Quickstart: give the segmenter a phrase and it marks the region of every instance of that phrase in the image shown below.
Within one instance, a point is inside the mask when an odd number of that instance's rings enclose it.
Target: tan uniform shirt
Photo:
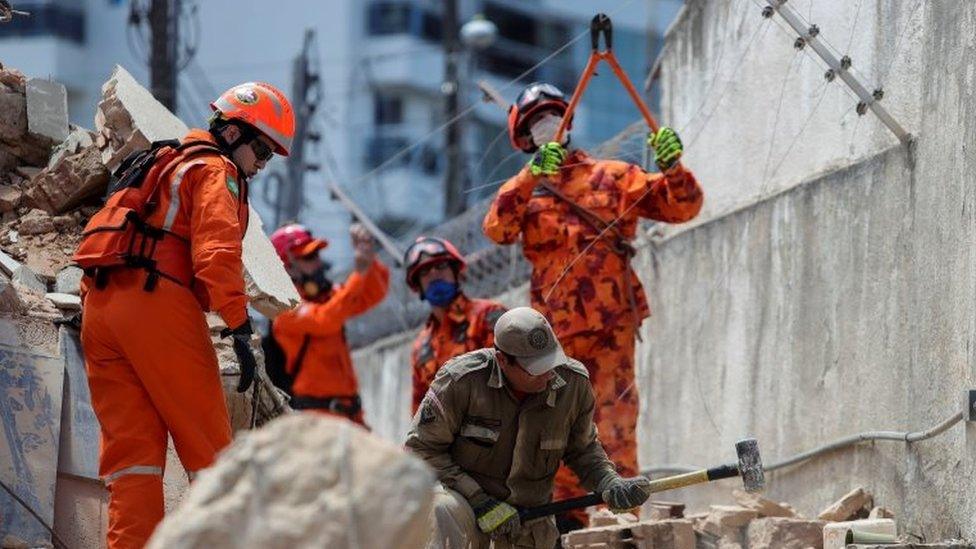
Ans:
[[[507,386],[492,349],[480,349],[454,358],[440,369],[413,420],[406,445],[434,468],[441,483],[470,499],[482,491],[497,499],[521,507],[539,506],[551,500],[554,476],[562,459],[577,474],[583,487],[592,491],[616,473],[599,440],[593,420],[594,398],[585,367],[571,358],[568,365],[558,367],[546,391],[528,396],[520,402]]]

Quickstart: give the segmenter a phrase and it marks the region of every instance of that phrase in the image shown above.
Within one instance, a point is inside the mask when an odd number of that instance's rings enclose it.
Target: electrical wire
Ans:
[[[763,467],[764,472],[769,472],[784,468],[804,462],[823,454],[858,444],[862,442],[877,441],[899,441],[911,444],[932,438],[944,432],[957,423],[963,420],[965,415],[963,411],[959,411],[942,422],[924,431],[908,432],[886,431],[867,431],[844,437],[828,443],[772,463]],[[681,465],[662,465],[648,468],[641,473],[646,476],[697,471],[700,467]]]
[[[51,535],[55,546],[61,549],[67,549],[68,547],[49,524],[26,502],[21,498],[5,483],[0,480],[0,487],[6,492],[19,504],[33,516]]]

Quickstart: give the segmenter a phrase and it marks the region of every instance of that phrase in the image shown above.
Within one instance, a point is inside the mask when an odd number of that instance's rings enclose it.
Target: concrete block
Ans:
[[[595,545],[604,544],[615,547],[619,547],[622,541],[633,540],[634,536],[634,524],[619,524],[604,526],[587,528],[570,532],[562,536],[562,544],[565,549],[576,549],[589,548]]]
[[[55,305],[59,309],[69,311],[76,311],[81,309],[81,298],[77,295],[53,292],[45,294],[45,297]]]
[[[862,520],[827,523],[823,529],[823,549],[843,549],[847,546],[846,539],[848,531],[853,529],[858,532],[874,534],[897,535],[897,530],[895,521],[890,519],[866,519]]]
[[[216,540],[224,547],[391,547],[414,549],[424,547],[430,534],[435,482],[434,474],[424,462],[404,450],[401,445],[383,440],[348,421],[316,414],[289,414],[258,430],[242,433],[219,457],[212,467],[202,470],[176,510],[167,514],[147,546],[151,549],[213,546]]]
[[[38,78],[30,78],[26,84],[26,103],[28,131],[32,136],[49,139],[53,143],[60,143],[68,137],[68,121],[67,94],[64,85],[55,81]]]
[[[870,512],[868,518],[871,519],[890,518],[894,518],[895,516],[891,510],[884,507],[874,507]]]
[[[637,517],[630,513],[614,513],[605,508],[600,508],[589,514],[589,522],[590,526],[595,527],[632,524],[637,522]]]
[[[57,273],[55,280],[55,292],[76,295],[80,295],[80,286],[84,273],[82,269],[74,266],[68,266]]]
[[[76,153],[62,156],[60,160],[46,168],[33,179],[25,194],[30,205],[52,214],[62,213],[78,205],[86,199],[96,195],[104,194],[110,178],[109,170],[101,163],[101,152],[93,145]]]
[[[771,500],[765,498],[758,494],[748,492],[741,490],[733,490],[733,496],[736,502],[742,507],[753,510],[761,517],[791,517],[796,516],[795,511]]]
[[[66,156],[75,154],[81,150],[90,147],[94,145],[94,132],[77,126],[70,126],[69,132],[67,138],[53,149],[48,163],[46,167],[51,167],[58,163]]]
[[[242,244],[246,289],[251,305],[263,315],[272,319],[282,312],[296,306],[299,302],[300,298],[281,261],[263,230],[263,224],[257,212],[251,207],[248,227]]]
[[[0,186],[0,214],[12,211],[17,208],[20,204],[24,193],[17,187],[10,185]]]
[[[644,549],[695,549],[696,539],[691,520],[685,519],[668,519],[670,520],[641,522],[632,527],[634,538],[638,540],[637,547]]]
[[[751,548],[803,549],[813,548],[822,549],[823,539],[822,533],[825,522],[785,517],[769,517],[767,518],[758,518],[750,522],[746,528],[746,537],[747,546]]]
[[[42,278],[31,269],[25,265],[19,265],[14,271],[11,276],[12,281],[32,291],[40,293],[47,293],[47,284]]]
[[[0,250],[0,268],[4,273],[8,275],[12,275],[21,265],[21,263],[17,261],[12,257]]]
[[[738,531],[752,520],[758,518],[758,513],[754,510],[739,506],[717,505],[711,505],[709,515],[701,522],[700,527],[702,530],[711,534],[722,537],[737,537]]]
[[[0,120],[4,120],[0,127],[0,140],[7,141],[12,143],[23,138],[27,131],[26,99],[23,94],[7,91],[0,94]]]
[[[19,297],[16,289],[7,275],[0,274],[0,312],[18,312],[23,309],[23,304]]]
[[[865,508],[870,509],[873,503],[873,498],[871,494],[865,491],[863,487],[857,487],[832,504],[818,515],[819,520],[830,521],[846,521],[855,517],[858,512]],[[868,516],[866,512],[863,516]]]
[[[19,221],[18,230],[21,235],[37,235],[52,232],[56,229],[53,221],[48,213],[39,209],[31,209],[27,214],[21,217]]]

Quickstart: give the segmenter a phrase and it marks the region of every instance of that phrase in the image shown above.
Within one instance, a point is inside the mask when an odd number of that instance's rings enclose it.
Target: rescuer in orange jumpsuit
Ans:
[[[550,142],[568,105],[562,93],[552,85],[537,83],[525,88],[509,111],[509,134],[513,147],[535,154],[533,161],[501,187],[483,222],[484,234],[499,244],[513,244],[521,237],[524,255],[533,267],[530,286],[532,307],[546,314],[567,353],[587,365],[596,396],[595,420],[604,446],[623,476],[637,476],[636,424],[638,412],[638,397],[635,382],[635,337],[642,320],[650,314],[642,286],[628,263],[634,252],[628,241],[636,235],[639,217],[678,224],[696,217],[704,197],[695,177],[677,162],[683,147],[671,128],[664,128],[647,138],[662,173],[649,174],[639,167],[622,161],[594,159],[578,148],[567,153],[562,143]],[[555,499],[581,495],[575,476],[564,466],[557,476]],[[583,513],[561,518],[563,532],[586,522]]]
[[[273,336],[284,352],[286,372],[293,378],[291,406],[297,409],[315,410],[344,417],[365,426],[356,376],[345,337],[344,324],[349,318],[362,314],[379,303],[386,295],[389,283],[389,270],[376,257],[372,237],[362,225],[354,224],[350,230],[354,248],[354,270],[343,284],[334,287],[327,277],[326,266],[318,253],[328,245],[325,240],[313,238],[310,232],[301,225],[291,224],[277,229],[270,238],[303,299],[297,309],[280,314],[272,323]]]
[[[431,313],[424,327],[414,341],[411,355],[413,392],[411,413],[415,413],[439,368],[451,358],[478,349],[492,347],[494,339],[493,331],[496,320],[507,310],[502,304],[489,300],[468,298],[459,287],[466,267],[466,262],[455,246],[445,239],[421,236],[405,252],[404,262],[407,285],[431,305]]]
[[[142,164],[122,164],[126,172],[103,208],[89,221],[74,259],[85,271],[81,336],[93,406],[101,427],[100,473],[109,490],[108,547],[143,547],[164,514],[162,477],[169,435],[189,477],[212,463],[217,453],[230,443],[232,435],[217,360],[203,311],[217,311],[227,326],[243,371],[237,391],[245,391],[253,378],[254,358],[249,345],[251,331],[243,275],[242,240],[248,220],[247,181],[262,169],[275,153],[287,156],[296,125],[290,103],[282,93],[268,84],[251,82],[234,87],[215,100],[209,130],[193,129],[178,143],[154,151],[136,185],[131,176]]]

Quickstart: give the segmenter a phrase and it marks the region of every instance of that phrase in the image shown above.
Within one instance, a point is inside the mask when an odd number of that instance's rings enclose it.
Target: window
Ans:
[[[385,35],[407,33],[410,27],[410,6],[400,2],[376,2],[368,6],[367,21],[367,30],[370,35]]]
[[[381,93],[377,93],[374,97],[374,126],[399,124],[403,122],[403,100],[399,96]]]
[[[403,149],[409,145],[408,141],[405,137],[391,136],[377,136],[375,135],[368,138],[366,145],[366,166],[370,169],[378,167]],[[410,161],[410,154],[402,154],[398,159],[387,167],[393,167],[407,165]]]

